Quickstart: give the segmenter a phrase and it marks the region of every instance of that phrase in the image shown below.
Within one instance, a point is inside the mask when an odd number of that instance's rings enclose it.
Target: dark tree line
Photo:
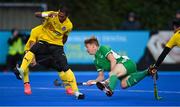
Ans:
[[[8,0],[8,2],[40,2],[47,3],[48,5],[48,9],[53,10],[57,10],[59,6],[64,5],[65,5],[69,8],[70,12],[70,18],[72,21],[74,25],[74,29],[79,30],[94,30],[92,29],[99,30],[117,30],[119,29],[122,22],[123,21],[124,21],[126,16],[128,12],[133,11],[138,15],[138,19],[143,23],[145,29],[149,30],[153,30],[166,29],[168,25],[168,22],[174,17],[177,10],[180,9],[180,1],[178,0]],[[7,0],[1,0],[1,2],[7,2]]]

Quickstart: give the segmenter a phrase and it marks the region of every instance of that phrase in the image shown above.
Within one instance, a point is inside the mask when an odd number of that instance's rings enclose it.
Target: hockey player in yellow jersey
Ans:
[[[157,70],[167,55],[171,50],[172,48],[176,46],[180,47],[180,20],[178,19],[174,19],[173,21],[173,25],[174,33],[170,39],[166,44],[164,49],[158,58],[155,64],[151,65],[149,68],[149,70],[153,72],[154,74],[158,71]]]
[[[41,35],[40,35],[42,31],[42,27],[44,26],[40,25],[38,26],[37,26],[31,30],[31,33],[27,43],[26,42],[25,49],[25,53],[28,52],[33,45],[38,42]],[[31,66],[35,66],[37,63],[43,65],[44,66],[48,67],[53,63],[48,63],[53,61],[52,60],[51,58],[46,58],[46,55],[40,55],[38,59],[36,63],[36,61],[34,57],[31,63]],[[29,82],[29,69],[28,67],[25,71],[24,69],[24,79],[23,77],[24,85],[24,93],[28,95],[32,93],[31,90]],[[65,85],[66,92],[67,94],[72,95],[74,94],[72,89],[68,84],[66,87]],[[61,79],[64,83],[65,84],[68,82],[64,79],[65,77],[64,73],[65,74],[62,70],[62,72],[58,72],[59,75]]]
[[[64,48],[63,47],[67,40],[69,32],[72,30],[73,26],[69,18],[68,17],[68,13],[67,8],[63,7],[61,9],[57,11],[37,12],[34,14],[38,17],[40,17],[44,19],[42,26],[42,30],[39,34],[38,42],[33,45],[26,53],[23,59],[21,66],[15,70],[16,77],[20,79],[23,78],[24,78],[25,72],[25,71],[33,60],[34,56],[35,57],[37,61],[41,59],[40,57],[42,56],[48,59],[50,58],[53,63],[53,66],[51,63],[50,67],[53,68],[59,72],[63,71],[65,72],[60,75],[61,79],[69,83],[77,99],[84,99],[84,94],[79,92],[74,74],[68,65],[66,56],[64,52]],[[29,86],[30,88],[30,83]]]

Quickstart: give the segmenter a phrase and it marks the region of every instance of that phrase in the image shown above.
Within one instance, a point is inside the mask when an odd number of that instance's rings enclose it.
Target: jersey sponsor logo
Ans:
[[[64,25],[62,28],[62,31],[65,31],[66,29],[66,27]]]

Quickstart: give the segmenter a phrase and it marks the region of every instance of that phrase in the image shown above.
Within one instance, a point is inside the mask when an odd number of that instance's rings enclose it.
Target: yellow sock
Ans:
[[[69,70],[65,72],[65,74],[67,78],[67,80],[71,86],[73,91],[75,92],[79,90],[78,89],[75,76],[74,75],[74,74],[70,68]]]
[[[28,51],[25,55],[24,57],[20,68],[24,71],[26,70],[34,57],[34,54],[32,52]]]
[[[64,71],[60,71],[62,72],[58,72],[58,74],[63,83],[66,84],[68,83],[67,78]],[[72,86],[65,86],[65,89],[67,89],[71,87]]]
[[[29,81],[29,68],[28,68],[24,70],[24,83],[30,82]]]

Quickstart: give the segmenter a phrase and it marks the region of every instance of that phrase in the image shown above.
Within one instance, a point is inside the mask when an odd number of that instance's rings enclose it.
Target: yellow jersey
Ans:
[[[42,25],[43,26],[42,31],[42,36],[38,39],[40,40],[48,42],[48,43],[62,46],[64,45],[63,42],[63,37],[64,35],[68,35],[68,33],[72,30],[73,26],[71,22],[68,17],[66,19],[62,24],[59,20],[59,18],[57,14],[56,16],[52,17],[46,17],[45,16],[44,21]],[[48,13],[54,12],[55,13],[59,13],[54,11],[49,11]]]
[[[166,47],[173,48],[175,46],[176,46],[180,47],[180,30],[179,30],[176,32],[175,33],[168,42],[167,41]]]
[[[34,43],[38,42],[38,41],[40,38],[43,32],[42,31],[43,26],[41,25],[40,25],[36,27],[31,30],[31,33],[29,38],[25,46],[25,51],[30,50],[31,47],[30,46],[32,42]]]

